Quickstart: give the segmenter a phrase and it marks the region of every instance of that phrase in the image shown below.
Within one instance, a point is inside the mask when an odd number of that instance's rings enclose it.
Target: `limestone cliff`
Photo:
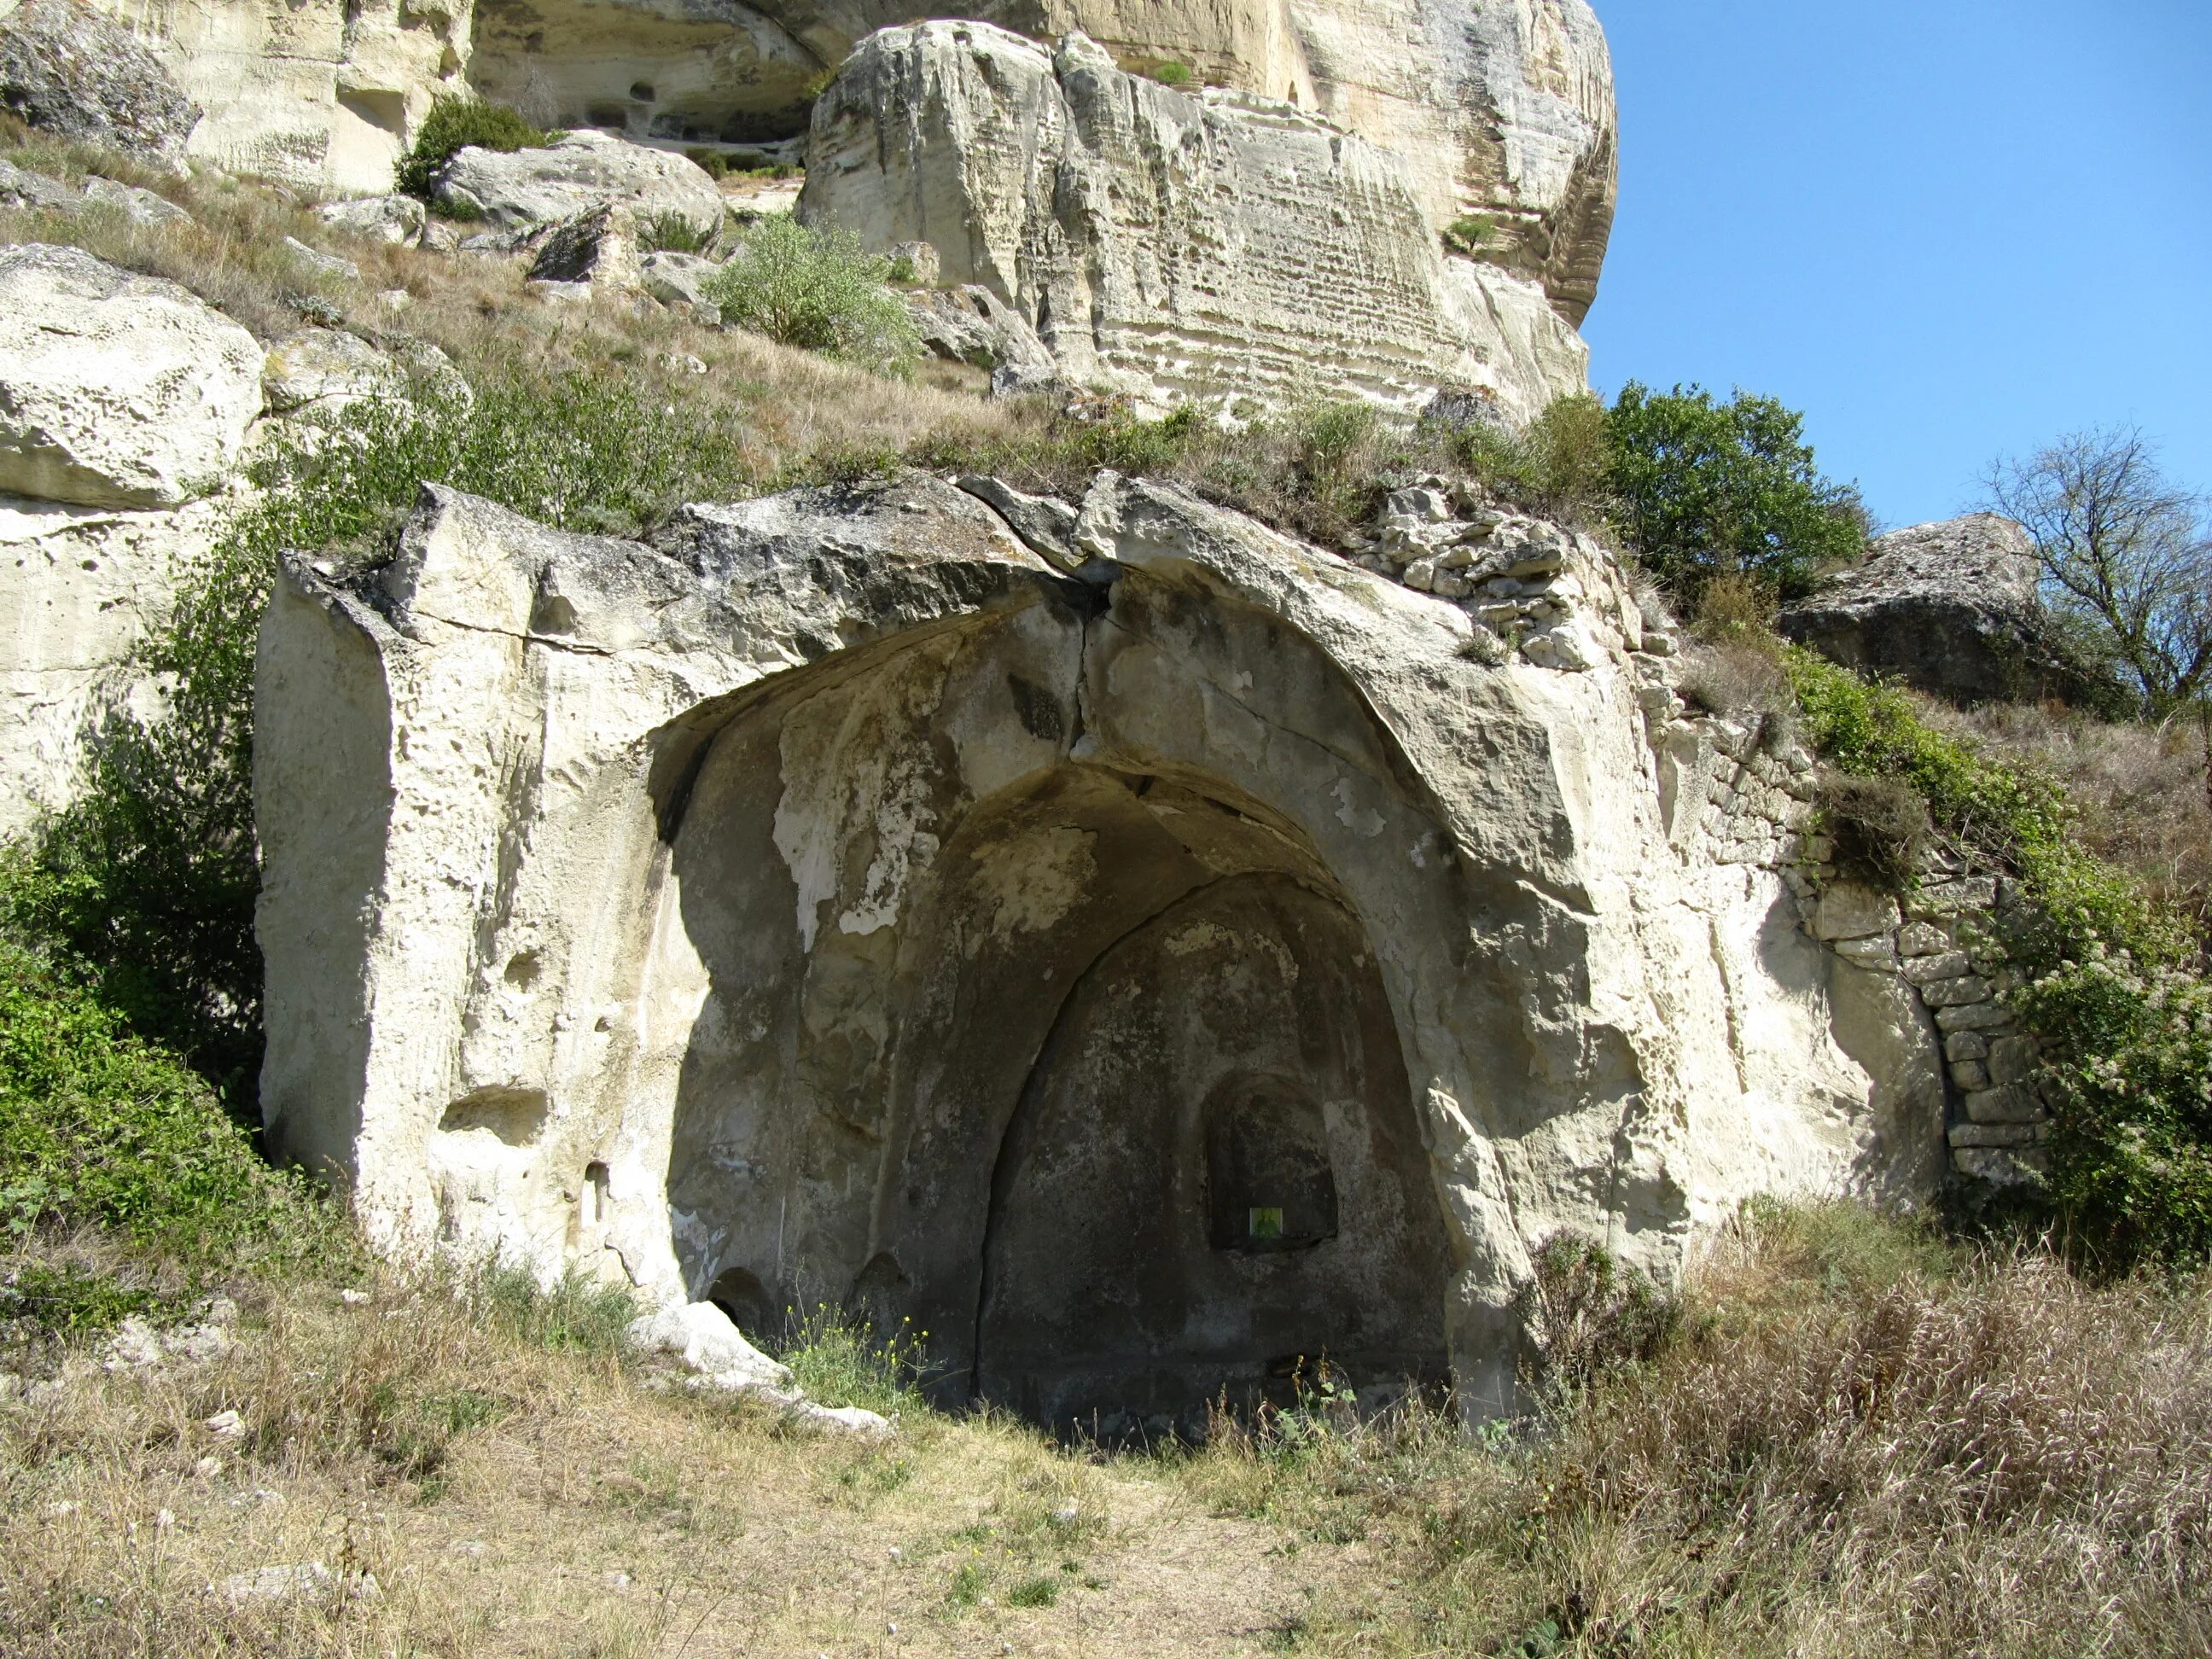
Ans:
[[[1609,52],[1588,0],[987,0],[956,11],[890,0],[729,0],[683,6],[664,0],[449,0],[431,6],[331,0],[95,0],[157,49],[206,116],[191,137],[191,154],[304,186],[368,193],[388,188],[391,167],[436,94],[469,89],[511,103],[544,124],[600,126],[671,146],[755,146],[803,135],[814,92],[860,42],[878,28],[948,15],[995,22],[1042,41],[1081,30],[1128,64],[1177,64],[1212,83],[1297,106],[1402,158],[1406,186],[1431,233],[1453,232],[1457,256],[1533,279],[1570,324],[1579,324],[1595,293],[1616,193],[1616,122]]]
[[[1144,396],[1223,400],[1233,412],[1305,397],[1357,396],[1417,411],[1442,385],[1474,388],[1516,421],[1585,385],[1586,349],[1535,283],[1444,252],[1407,161],[1289,105],[1230,93],[1186,94],[1123,72],[1096,42],[1071,34],[1053,52],[987,25],[934,21],[870,36],[815,105],[801,218],[850,230],[874,249],[923,242],[933,247],[943,283],[985,286],[1022,313],[1075,382],[1103,381]]]

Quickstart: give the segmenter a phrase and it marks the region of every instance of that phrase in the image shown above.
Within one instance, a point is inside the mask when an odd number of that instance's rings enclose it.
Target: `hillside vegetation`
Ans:
[[[782,303],[817,351],[600,299],[557,308],[526,301],[514,265],[340,240],[284,193],[246,181],[179,181],[7,129],[9,157],[64,179],[94,166],[177,200],[194,222],[149,228],[114,213],[0,211],[0,237],[64,240],[191,288],[270,340],[317,318],[392,345],[435,345],[469,383],[466,398],[437,375],[260,450],[250,499],[147,654],[174,689],[161,717],[119,714],[102,734],[91,792],[0,864],[0,1644],[25,1656],[888,1654],[1686,1656],[2202,1655],[2212,1640],[2212,1029],[2203,958],[2212,871],[2198,755],[2166,727],[2031,709],[1951,713],[1784,648],[1765,631],[1776,599],[1864,544],[1856,493],[1822,477],[1791,410],[1691,389],[1562,401],[1527,432],[1395,425],[1364,406],[1318,401],[1235,433],[1184,412],[1146,421],[1109,399],[985,401],[973,370],[923,362],[899,379],[836,359],[846,284],[874,306],[882,276],[848,265]],[[1572,1239],[1543,1253],[1529,1419],[1470,1433],[1438,1403],[1357,1422],[1324,1378],[1297,1410],[1219,1425],[1206,1446],[1109,1454],[922,1404],[915,1352],[819,1310],[787,1332],[787,1357],[816,1396],[896,1413],[893,1439],[822,1438],[764,1405],[692,1394],[625,1346],[626,1297],[453,1261],[414,1273],[370,1261],[335,1200],[257,1154],[259,963],[252,944],[252,634],[277,550],[378,547],[427,479],[453,483],[566,529],[645,532],[679,502],[865,477],[906,465],[998,471],[1022,487],[1076,493],[1101,466],[1170,479],[1325,545],[1350,546],[1389,489],[1430,472],[1476,479],[1502,499],[1641,544],[1647,573],[1697,624],[1711,702],[1802,733],[1830,769],[1832,830],[1866,812],[1877,843],[1926,833],[2021,882],[2033,919],[2004,940],[2062,1111],[2054,1179],[2021,1230],[1951,1233],[1843,1205],[1747,1209],[1669,1297]],[[357,262],[359,284],[320,276],[282,252],[288,234]]]

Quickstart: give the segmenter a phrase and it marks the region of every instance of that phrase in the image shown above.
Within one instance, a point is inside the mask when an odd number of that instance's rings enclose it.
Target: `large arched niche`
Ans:
[[[794,672],[720,716],[670,832],[674,920],[700,972],[673,1106],[667,1180],[673,1245],[688,1287],[751,1324],[822,1301],[925,1330],[949,1398],[992,1397],[1045,1420],[1182,1420],[1223,1388],[1248,1397],[1324,1352],[1361,1386],[1431,1377],[1468,1358],[1452,1313],[1473,1242],[1447,1221],[1419,1104],[1446,1047],[1461,1096],[1528,1075],[1510,985],[1469,998],[1468,930],[1484,921],[1430,805],[1352,684],[1310,641],[1249,605],[1122,577],[1103,617],[1062,596]],[[1311,1218],[1320,1190],[1334,1194],[1326,1226]]]

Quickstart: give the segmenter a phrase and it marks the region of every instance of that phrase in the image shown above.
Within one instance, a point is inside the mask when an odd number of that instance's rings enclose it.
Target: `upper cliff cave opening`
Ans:
[[[580,0],[488,0],[476,9],[470,79],[482,95],[514,106],[542,126],[603,128],[638,140],[707,148],[775,144],[802,136],[825,63],[834,64],[848,45],[841,38],[811,41],[757,9],[738,3],[667,8],[630,0],[594,5]]]

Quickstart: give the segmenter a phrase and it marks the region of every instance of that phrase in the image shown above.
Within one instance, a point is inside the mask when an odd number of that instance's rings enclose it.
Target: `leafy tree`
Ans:
[[[2161,473],[2153,448],[2136,428],[2113,428],[2069,434],[2024,459],[2002,459],[1985,476],[1989,505],[2023,524],[2038,545],[2046,601],[2132,684],[2153,718],[2166,719],[2212,693],[2212,532],[2204,500],[2181,489]]]
[[[1696,386],[1662,394],[1632,381],[1609,411],[1610,481],[1621,529],[1639,550],[1645,563],[1686,605],[1693,604],[1706,582],[1717,574],[1741,572],[1783,599],[1804,593],[1822,566],[1854,560],[1864,548],[1868,521],[1857,490],[1823,477],[1802,435],[1802,416],[1772,398],[1739,391],[1725,404]]]

